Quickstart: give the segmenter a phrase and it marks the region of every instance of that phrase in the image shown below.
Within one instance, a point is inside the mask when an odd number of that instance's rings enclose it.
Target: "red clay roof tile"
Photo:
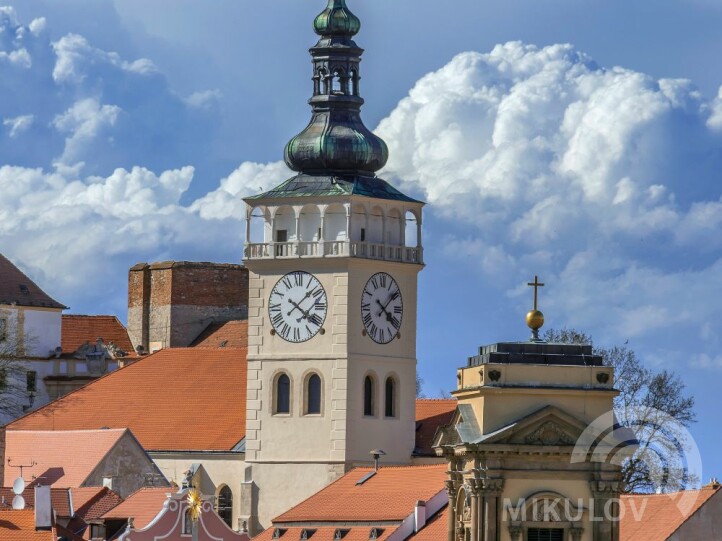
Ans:
[[[620,541],[665,541],[685,522],[695,513],[713,496],[719,491],[718,488],[706,488],[696,491],[688,491],[669,494],[623,495],[621,501],[625,511],[620,524]],[[691,502],[685,498],[692,498]]]
[[[140,489],[126,498],[122,503],[105,513],[101,518],[106,519],[127,519],[131,517],[134,519],[134,527],[136,530],[144,528],[153,520],[162,509],[164,503],[167,499],[169,494],[176,490],[172,488],[146,487]]]
[[[6,432],[5,458],[10,463],[27,465],[34,461],[34,466],[24,468],[23,474],[26,480],[37,479],[47,485],[62,487],[79,487],[125,433],[125,429],[110,430],[36,431],[10,430]],[[12,486],[17,474],[16,469],[5,467],[3,486]]]
[[[54,531],[35,531],[35,522],[34,509],[14,510],[0,509],[0,538],[3,541],[56,541],[56,537]]]
[[[368,473],[373,472],[373,468],[356,468],[295,507],[273,520],[274,525],[287,522],[334,521],[371,521],[402,520],[412,512],[416,501],[429,499],[443,489],[448,467],[445,463],[425,466],[391,467],[380,468],[376,474],[360,485],[355,484]]]
[[[247,321],[231,321],[220,323],[212,323],[192,342],[191,347],[208,348],[231,348],[242,349],[247,348],[248,342],[248,334]]]
[[[343,541],[369,541],[371,531],[374,526],[355,526],[323,527],[311,528],[295,527],[287,528],[280,538],[280,541],[300,541],[303,530],[306,529],[313,532],[308,539],[308,541],[334,541],[337,529],[349,529],[348,533],[343,537]],[[384,541],[396,530],[398,526],[390,525],[392,526],[379,526],[377,530],[384,530],[376,537],[377,541]],[[253,541],[272,541],[275,528],[271,527],[253,538]]]
[[[63,354],[71,354],[75,352],[87,343],[94,344],[98,338],[102,338],[106,347],[111,341],[129,356],[136,356],[126,328],[122,324],[115,316],[98,315],[94,316],[82,315],[62,315],[62,322],[61,346]]]
[[[106,375],[71,393],[9,424],[8,431],[21,430],[62,430],[110,428],[130,428],[145,450],[194,450],[229,451],[245,437],[246,391],[246,349],[215,349],[181,348],[162,350]]]
[[[458,401],[454,399],[416,399],[416,430],[415,453],[417,455],[435,456],[431,447],[433,438],[438,427],[450,423]]]

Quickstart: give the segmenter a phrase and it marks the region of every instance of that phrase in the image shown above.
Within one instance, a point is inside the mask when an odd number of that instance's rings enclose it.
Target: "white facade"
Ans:
[[[53,308],[27,307],[12,305],[0,305],[0,330],[4,330],[0,335],[0,351],[5,355],[18,357],[18,364],[12,363],[15,368],[10,370],[6,376],[6,383],[10,390],[6,394],[8,402],[0,416],[0,425],[11,421],[30,409],[39,407],[49,402],[51,398],[43,382],[45,377],[54,373],[56,368],[50,357],[61,344],[62,310]],[[30,381],[34,372],[34,384]]]
[[[367,197],[351,196],[347,198],[299,198],[295,201],[281,200],[248,208],[245,265],[250,269],[246,457],[256,495],[242,510],[242,517],[254,529],[269,527],[271,519],[327,485],[353,466],[372,462],[371,449],[384,450],[383,464],[410,464],[415,436],[417,274],[423,267],[421,236],[421,203],[374,199]],[[307,341],[295,342],[283,339],[274,327],[269,312],[269,300],[274,287],[285,275],[299,271],[313,275],[324,288],[328,306],[321,330]],[[398,333],[384,345],[371,339],[362,319],[362,295],[370,277],[382,272],[394,279],[402,296],[402,316]],[[309,378],[313,375],[321,377],[321,410],[308,413]],[[290,386],[289,405],[277,412],[279,378],[283,376]],[[372,407],[368,410],[365,381],[368,376],[372,383]],[[387,380],[391,386],[390,399],[394,406],[387,410]],[[252,237],[262,231],[262,239]],[[295,313],[300,321],[303,311]],[[414,244],[407,247],[407,238]]]

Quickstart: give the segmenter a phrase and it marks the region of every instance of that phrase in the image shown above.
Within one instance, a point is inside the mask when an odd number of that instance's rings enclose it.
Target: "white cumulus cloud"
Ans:
[[[706,321],[722,319],[722,309],[716,299],[722,296],[719,279],[722,268],[722,139],[719,134],[720,98],[707,102],[688,80],[660,80],[623,68],[604,69],[568,44],[541,48],[516,41],[497,46],[489,53],[462,53],[439,70],[423,77],[376,130],[389,144],[391,157],[383,174],[406,189],[419,194],[431,203],[430,210],[463,227],[464,232],[446,238],[446,254],[475,255],[487,277],[506,284],[512,296],[523,292],[516,287],[526,275],[545,274],[551,288],[547,305],[557,314],[556,321],[596,329],[611,336],[645,336],[670,331],[695,333]],[[710,338],[706,346],[719,345],[719,338]]]

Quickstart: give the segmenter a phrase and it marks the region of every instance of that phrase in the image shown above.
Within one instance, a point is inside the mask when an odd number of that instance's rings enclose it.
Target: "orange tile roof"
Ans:
[[[23,475],[26,480],[37,479],[47,485],[62,487],[79,487],[124,434],[126,429],[115,430],[29,431],[7,430],[5,455],[7,464],[28,465],[34,461],[34,466],[24,468]],[[18,470],[7,466],[4,471],[4,486],[11,486],[18,475]]]
[[[99,491],[97,487],[92,487],[71,489],[75,514],[79,518],[86,522],[99,518],[123,502],[121,497],[107,487],[102,487]]]
[[[67,308],[49,296],[17,267],[0,253],[0,304],[8,305],[13,304],[20,306],[33,307],[43,307],[63,309]]]
[[[122,520],[133,517],[134,521],[134,527],[136,530],[144,528],[153,520],[162,509],[164,503],[167,499],[168,495],[178,489],[157,487],[146,487],[140,489],[131,495],[119,505],[110,510],[101,517],[103,519],[115,519]]]
[[[62,322],[61,346],[63,354],[71,354],[75,352],[87,343],[94,344],[98,338],[102,338],[106,347],[111,341],[129,356],[136,356],[126,328],[122,324],[115,316],[98,315],[94,316],[82,315],[62,315]]]
[[[374,526],[339,526],[339,528],[349,530],[347,534],[343,537],[343,541],[369,541],[371,531]],[[316,530],[309,538],[309,541],[334,541],[337,527],[325,527],[307,528],[309,530]],[[284,530],[286,530],[280,538],[281,541],[299,541],[301,538],[301,532],[306,528],[300,527],[292,527]],[[388,526],[379,526],[376,530],[384,530],[376,539],[379,541],[385,541],[397,528],[397,526]],[[271,527],[253,538],[253,541],[272,541],[275,528]]]
[[[51,499],[53,509],[58,517],[65,518],[71,518],[70,503],[70,499],[69,492],[72,492],[72,500],[74,507],[73,513],[82,513],[85,517],[90,511],[91,513],[96,501],[113,501],[116,497],[119,501],[122,501],[118,495],[106,488],[102,487],[83,487],[79,488],[51,488]],[[22,495],[25,501],[25,508],[34,508],[34,487],[31,483],[25,490]],[[0,489],[0,502],[4,501],[6,506],[10,505],[14,497],[13,488],[5,487]],[[84,509],[88,505],[88,510]]]
[[[408,538],[407,541],[411,540],[418,541],[441,541],[447,538],[448,524],[448,505],[427,520],[426,525],[420,530]]]
[[[246,351],[235,349],[215,349],[180,348],[162,350],[106,375],[71,393],[9,424],[7,430],[61,430],[128,427],[146,450],[231,450],[245,435],[246,393]]]
[[[438,427],[450,423],[458,401],[454,399],[416,399],[416,433],[415,450],[414,454],[419,455],[429,455],[433,456],[434,452],[431,448],[432,441]]]
[[[620,526],[620,541],[665,541],[712,497],[721,489],[717,488],[703,488],[697,491],[687,491],[668,494],[632,495],[623,495],[621,500],[625,510]],[[691,502],[681,500],[682,496],[694,498]],[[680,506],[688,512],[683,513]],[[686,503],[691,503],[691,507],[687,507]]]
[[[35,521],[34,510],[30,509],[18,510],[14,510],[0,509],[0,538],[3,541],[56,541],[56,537],[53,531],[35,531]]]
[[[231,321],[220,323],[212,323],[192,342],[191,347],[212,348],[247,348],[248,342],[248,333],[247,320],[241,321]]]
[[[402,520],[413,511],[416,501],[429,499],[443,489],[447,468],[446,463],[427,466],[388,467],[378,469],[377,473],[359,486],[355,483],[369,473],[373,472],[373,468],[356,468],[303,502],[273,520],[275,526],[285,522],[336,521],[375,521]]]

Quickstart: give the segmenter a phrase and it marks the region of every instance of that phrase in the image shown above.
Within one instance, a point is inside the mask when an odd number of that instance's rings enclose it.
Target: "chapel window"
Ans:
[[[322,396],[322,384],[320,376],[316,374],[313,374],[307,379],[306,414],[321,414]]]
[[[364,381],[364,416],[374,416],[375,414],[374,402],[375,396],[375,383],[373,378],[369,375],[367,375]]]
[[[388,377],[385,384],[385,417],[396,417],[396,380],[392,377]]]
[[[216,510],[218,514],[228,526],[232,528],[232,501],[233,499],[231,490],[229,487],[224,485],[219,492],[216,504]]]
[[[274,413],[279,414],[290,414],[290,397],[291,385],[289,376],[285,374],[282,374],[277,377],[275,388],[275,408]]]

